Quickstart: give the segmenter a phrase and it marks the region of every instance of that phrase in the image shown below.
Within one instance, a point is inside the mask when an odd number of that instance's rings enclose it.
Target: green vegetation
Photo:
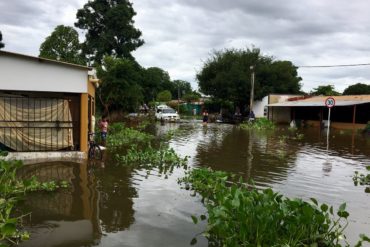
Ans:
[[[359,95],[370,94],[370,85],[365,84],[361,83],[356,83],[358,84],[351,85],[344,89],[343,94],[344,95]]]
[[[82,53],[81,48],[78,37],[78,32],[72,27],[62,25],[58,25],[53,31],[50,36],[46,37],[45,41],[41,44],[40,49],[40,53],[39,57],[51,59],[75,64],[86,65],[86,60]]]
[[[154,168],[158,169],[160,174],[172,174],[174,167],[186,167],[187,159],[186,157],[183,159],[178,156],[174,150],[167,147],[162,147],[157,149],[150,147],[140,150],[135,147],[131,147],[127,152],[126,155],[122,155],[116,154],[116,158],[119,162],[121,164],[128,166],[133,166],[147,169],[149,171],[154,169]]]
[[[79,9],[76,16],[78,21],[74,25],[81,29],[85,30],[86,35],[85,36],[86,40],[83,44],[83,50],[87,57],[99,64],[101,64],[104,56],[113,56],[116,58],[123,58],[131,60],[135,60],[131,54],[131,52],[145,43],[141,38],[141,31],[134,27],[134,17],[136,14],[130,1],[112,0],[92,0],[85,4],[82,9]]]
[[[360,173],[357,171],[355,171],[355,175],[354,175],[353,179],[355,186],[359,185],[363,186],[367,186],[365,188],[365,192],[368,193],[370,193],[370,173],[366,174]],[[368,166],[366,167],[367,171],[370,171],[370,166]]]
[[[171,100],[172,99],[172,95],[170,91],[169,90],[165,90],[163,91],[162,91],[158,93],[156,99],[157,97],[157,101],[162,102],[167,102]]]
[[[0,160],[0,246],[8,246],[8,244],[16,244],[23,240],[27,240],[29,237],[29,233],[20,230],[22,216],[14,216],[16,203],[23,198],[23,197],[27,192],[44,191],[53,191],[59,188],[63,188],[68,187],[68,183],[64,181],[59,183],[53,181],[49,182],[38,182],[34,176],[28,180],[19,180],[17,177],[17,170],[22,166],[22,162],[18,161],[4,161]]]
[[[250,66],[254,66],[254,70],[256,75],[254,91],[255,99],[261,99],[265,96],[271,93],[299,93],[301,87],[300,83],[301,79],[298,75],[296,67],[289,61],[276,61],[270,56],[263,55],[259,49],[252,47],[252,49],[227,49],[214,52],[208,60],[204,63],[203,67],[196,76],[199,82],[199,87],[201,92],[212,97],[217,100],[231,101],[234,107],[238,106],[243,113],[245,105],[249,105],[251,86],[251,73]]]
[[[130,128],[125,127],[123,123],[114,123],[116,124],[112,124],[109,128],[109,134],[107,138],[107,146],[109,149],[124,148],[130,148],[134,146],[137,147],[147,147],[151,144],[150,143],[154,138],[154,136],[141,131]]]
[[[182,167],[186,168],[187,158],[180,158],[173,149],[169,148],[167,144],[163,142],[159,143],[159,148],[153,148],[152,143],[154,136],[141,131],[130,128],[126,128],[122,123],[117,123],[112,125],[110,130],[111,132],[107,141],[108,148],[112,149],[119,148],[124,150],[123,154],[115,154],[115,159],[122,165],[148,169],[148,171],[157,168],[160,174],[164,174],[171,173],[175,167]],[[164,140],[168,140],[177,132],[173,131],[168,133],[164,138]]]
[[[257,118],[256,120],[252,122],[248,122],[240,124],[240,126],[242,129],[246,129],[263,130],[274,130],[275,128],[275,124],[271,121],[265,118]]]
[[[317,86],[319,87],[312,89],[314,90],[310,92],[311,95],[315,95],[320,96],[318,95],[329,96],[336,96],[340,95],[340,93],[336,91],[335,92],[335,87],[332,85],[328,85],[324,86]]]
[[[346,203],[342,204],[335,215],[333,207],[323,204],[319,205],[316,199],[312,198],[310,203],[297,199],[286,198],[270,189],[258,190],[251,185],[245,184],[240,178],[238,182],[231,182],[236,180],[236,176],[223,172],[202,168],[192,170],[181,181],[186,188],[190,188],[201,195],[209,216],[201,215],[200,220],[208,219],[208,227],[204,234],[209,240],[212,246],[340,246],[341,239],[345,240],[343,232],[348,223],[346,218],[350,215],[346,210]],[[194,223],[198,223],[198,217],[192,216]],[[366,236],[362,236],[362,241],[367,241]],[[357,246],[361,246],[360,242]]]

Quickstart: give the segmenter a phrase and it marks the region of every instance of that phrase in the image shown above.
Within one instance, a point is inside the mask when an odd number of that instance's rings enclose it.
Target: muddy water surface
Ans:
[[[205,211],[198,197],[193,197],[191,192],[181,188],[177,181],[185,172],[179,168],[166,177],[154,170],[149,171],[117,166],[108,156],[104,163],[78,164],[58,162],[26,166],[22,173],[25,177],[35,175],[42,180],[61,179],[70,181],[72,186],[67,190],[49,194],[34,194],[27,197],[22,209],[32,211],[32,216],[26,219],[25,225],[31,234],[31,240],[25,242],[20,246],[189,246],[192,239],[197,236],[197,246],[208,246],[207,240],[199,235],[205,227],[204,223],[193,225],[190,215],[202,215]],[[209,124],[206,128],[197,122],[182,124],[156,125],[153,130],[156,135],[162,135],[169,131],[178,130],[170,142],[170,146],[181,156],[190,156],[189,165],[197,167],[205,167],[237,173],[247,179],[253,179],[258,187],[271,187],[287,196],[307,199],[311,197],[338,207],[341,203],[346,202],[350,213],[350,222],[347,232],[350,242],[355,241],[360,233],[370,234],[370,194],[366,194],[363,187],[354,187],[352,180],[354,171],[365,171],[365,166],[370,164],[370,138],[345,132],[332,132],[327,149],[326,133],[313,129],[300,130],[304,139],[298,139],[296,133],[285,130],[280,130],[270,133],[243,130],[236,126]]]

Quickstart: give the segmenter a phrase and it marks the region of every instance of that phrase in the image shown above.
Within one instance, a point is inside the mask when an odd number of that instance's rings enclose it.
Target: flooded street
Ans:
[[[196,246],[208,246],[207,239],[198,235],[206,228],[205,222],[193,224],[191,216],[204,214],[205,210],[199,197],[192,196],[192,192],[181,188],[177,180],[184,176],[184,169],[175,169],[172,174],[162,175],[157,171],[118,166],[111,157],[106,157],[105,163],[77,164],[58,162],[25,166],[21,173],[22,178],[35,175],[41,180],[68,180],[72,186],[68,189],[49,194],[41,193],[28,195],[22,207],[25,212],[31,211],[33,215],[25,218],[24,226],[31,234],[31,239],[22,243],[22,246],[189,246],[193,238],[197,237]],[[352,132],[334,131],[331,135],[328,150],[326,140],[326,132],[321,132],[314,127],[298,131],[300,135],[285,129],[280,129],[273,132],[260,132],[252,130],[244,130],[237,126],[210,124],[204,127],[198,122],[178,124],[156,125],[153,129],[156,135],[163,135],[170,131],[175,133],[170,141],[170,146],[182,157],[189,156],[189,165],[195,167],[211,167],[216,170],[222,170],[238,174],[247,179],[253,179],[258,188],[270,187],[286,196],[307,199],[314,197],[321,203],[328,203],[338,208],[341,203],[346,202],[350,217],[346,235],[351,243],[357,240],[360,233],[370,234],[370,194],[366,194],[362,186],[355,187],[352,180],[354,171],[365,172],[365,166],[370,165],[370,138],[359,135],[352,135]]]

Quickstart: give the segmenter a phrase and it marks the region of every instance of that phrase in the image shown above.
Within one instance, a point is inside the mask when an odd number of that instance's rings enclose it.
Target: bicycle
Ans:
[[[89,138],[89,143],[88,158],[90,159],[101,160],[102,158],[102,151],[99,145],[95,142],[94,137],[94,133],[90,133],[88,134]]]

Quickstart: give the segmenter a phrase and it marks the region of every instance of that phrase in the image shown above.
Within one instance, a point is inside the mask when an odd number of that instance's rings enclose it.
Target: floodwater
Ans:
[[[39,193],[28,196],[22,206],[23,210],[33,212],[24,222],[25,228],[31,232],[31,239],[22,243],[22,246],[189,246],[193,238],[197,237],[196,246],[208,246],[208,241],[200,235],[206,226],[204,222],[194,225],[190,215],[199,215],[205,212],[199,197],[192,195],[192,192],[181,188],[177,181],[185,172],[181,169],[177,169],[166,177],[155,170],[149,171],[118,166],[108,156],[104,163],[87,164],[76,164],[57,162],[26,166],[20,174],[25,177],[35,175],[41,180],[60,179],[70,181],[72,186],[68,189],[52,193]],[[197,122],[192,123],[156,125],[153,131],[160,136],[171,130],[179,130],[170,142],[170,146],[181,156],[190,156],[189,165],[195,167],[205,167],[237,173],[247,179],[253,179],[258,187],[271,187],[287,196],[308,199],[315,196],[319,202],[330,204],[338,208],[341,203],[346,202],[350,217],[346,234],[352,244],[361,232],[370,235],[370,194],[366,194],[361,186],[355,187],[351,179],[355,171],[365,172],[365,166],[370,165],[370,137],[337,131],[331,133],[328,147],[326,141],[326,133],[314,128],[299,130],[304,137],[300,140],[295,133],[288,130],[280,130],[270,133],[242,130],[238,126],[217,124],[210,124],[206,127]]]

